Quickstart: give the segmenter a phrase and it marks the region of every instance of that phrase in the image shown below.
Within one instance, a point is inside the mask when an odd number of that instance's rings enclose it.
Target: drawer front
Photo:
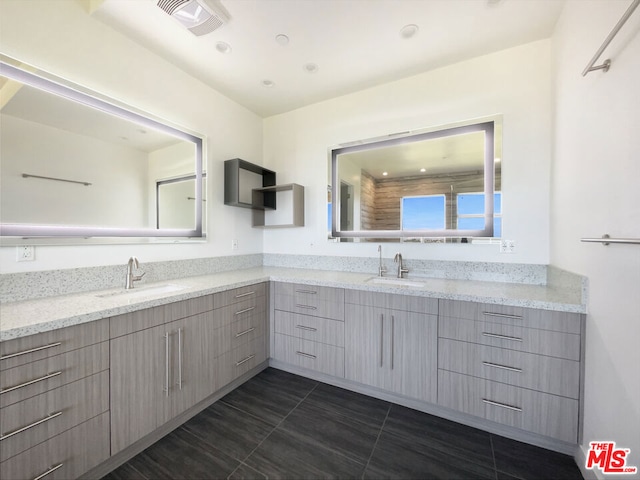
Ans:
[[[0,461],[3,461],[30,448],[35,445],[108,410],[109,406],[109,371],[104,371],[97,374],[50,391],[4,408],[0,410],[0,417],[1,433],[3,438],[0,442]]]
[[[568,397],[575,399],[579,398],[579,362],[504,349],[445,339],[439,339],[438,348],[438,368],[459,373],[470,375],[507,384]]]
[[[77,478],[109,458],[109,413],[103,413],[32,448],[0,464],[0,477],[4,480],[19,480],[41,478],[48,480],[67,480]],[[50,473],[43,477],[46,472]]]
[[[446,407],[502,424],[572,443],[577,443],[578,421],[578,400],[539,392],[460,374],[439,370],[438,385],[438,403]]]
[[[213,310],[214,306],[214,298],[212,294],[200,297],[176,302],[165,305],[150,308],[112,317],[110,320],[110,338],[114,338],[160,325],[191,316],[207,312]]]
[[[583,316],[579,314],[501,305],[449,300],[440,300],[440,315],[444,317],[458,318],[531,328],[576,334],[580,335]]]
[[[214,298],[215,307],[219,308],[245,301],[266,296],[266,283],[260,283],[213,294]]]
[[[251,318],[263,318],[266,314],[266,297],[259,297],[257,298],[246,299],[240,302],[221,308],[215,310],[213,316],[214,328],[218,328],[229,325],[242,319]]]
[[[216,373],[215,384],[215,391],[226,385],[266,360],[267,356],[266,337],[259,337],[245,344],[218,357],[215,362],[215,369]]]
[[[108,318],[96,321],[28,336],[6,341],[0,343],[0,371],[80,348],[108,340],[109,336],[109,323]]]
[[[318,317],[275,310],[275,332],[289,336],[340,347],[344,347],[344,322]]]
[[[275,349],[274,358],[280,361],[324,373],[336,377],[344,378],[344,348],[280,334],[275,333]]]
[[[498,347],[579,361],[580,357],[580,335],[525,327],[518,325],[485,321],[478,321],[443,316],[439,317],[439,337]]]
[[[218,356],[226,352],[228,352],[265,335],[266,314],[264,311],[236,319],[233,323],[224,326],[216,330],[215,334],[215,355]]]
[[[438,315],[438,299],[425,297],[396,294],[390,294],[377,292],[353,290],[347,290],[345,294],[345,303],[406,311]]]
[[[109,368],[109,342],[104,342],[93,345],[6,370],[0,376],[0,408],[4,407],[94,374]]]
[[[275,309],[319,317],[331,318],[337,320],[344,321],[344,289],[300,284],[275,283]]]

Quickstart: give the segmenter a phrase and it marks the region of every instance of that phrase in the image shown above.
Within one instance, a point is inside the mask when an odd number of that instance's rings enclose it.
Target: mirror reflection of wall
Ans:
[[[157,187],[157,228],[168,229],[193,229],[195,226],[194,209],[195,195],[195,176],[191,175],[167,180],[161,180],[156,183]],[[203,205],[202,228],[203,234],[206,233],[206,174],[203,174],[203,191],[202,199]]]

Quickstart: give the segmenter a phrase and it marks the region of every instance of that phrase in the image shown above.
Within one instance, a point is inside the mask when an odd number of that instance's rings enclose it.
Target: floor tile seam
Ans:
[[[305,402],[306,405],[316,406],[318,408],[326,412],[340,416],[356,422],[360,424],[374,428],[382,428],[382,423],[380,426],[372,424],[371,422],[367,422],[345,412],[345,413],[340,412],[334,409],[327,408],[319,404]]]
[[[183,424],[178,428],[183,430],[187,434],[192,436],[214,450],[236,461],[240,464],[244,462],[241,459],[232,454],[222,450],[211,443],[206,439],[195,433],[187,429],[187,427]],[[235,471],[239,466],[239,465],[233,470]]]
[[[257,444],[241,462],[244,463],[248,460],[253,453],[257,451],[260,447],[287,418],[318,386],[317,382],[316,385],[292,408],[280,421],[276,426],[272,428],[270,432]],[[254,467],[250,467],[264,475],[268,476],[262,472]]]
[[[243,409],[231,404],[226,402],[222,399],[221,398],[220,402],[229,407],[253,418],[261,421],[269,425],[270,428],[275,429],[276,425],[274,426],[264,418],[261,417],[253,413],[243,410]]]
[[[262,472],[260,472],[257,468],[253,467],[242,461],[241,460],[237,467],[226,477],[226,480],[229,480],[236,471],[242,466],[246,467],[258,473],[263,476],[266,480],[268,480],[268,476]]]
[[[497,463],[495,457],[495,453],[493,441],[493,436],[491,433],[489,436],[491,448],[492,455],[494,468],[495,476],[496,480],[498,480],[498,474]]]
[[[392,407],[392,403],[390,403],[386,414],[377,436],[370,454],[362,473],[361,479],[364,479],[365,474],[370,464],[378,444],[381,436],[383,432],[384,426],[388,418]]]
[[[149,480],[147,476],[146,476],[132,464],[130,462],[131,459],[122,465],[124,465],[128,464],[130,468],[131,468],[142,476],[144,479]]]

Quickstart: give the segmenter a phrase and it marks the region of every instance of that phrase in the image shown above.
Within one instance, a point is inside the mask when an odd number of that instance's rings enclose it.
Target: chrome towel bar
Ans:
[[[612,243],[619,244],[640,244],[640,238],[611,238],[607,233],[600,238],[582,238],[580,242],[601,243],[606,246]]]

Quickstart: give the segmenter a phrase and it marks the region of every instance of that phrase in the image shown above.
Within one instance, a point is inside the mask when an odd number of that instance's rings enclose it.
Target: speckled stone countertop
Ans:
[[[410,295],[508,305],[578,313],[586,313],[586,308],[583,299],[575,290],[552,286],[435,278],[410,277],[411,281],[419,282],[420,286],[384,285],[369,282],[375,275],[363,273],[342,272],[296,268],[258,267],[206,275],[169,280],[153,284],[138,284],[131,295],[120,288],[6,303],[0,306],[0,341],[11,339],[92,321],[112,316],[197,297],[269,280],[276,281]],[[141,293],[146,289],[163,285],[173,285],[181,287],[179,291]]]

